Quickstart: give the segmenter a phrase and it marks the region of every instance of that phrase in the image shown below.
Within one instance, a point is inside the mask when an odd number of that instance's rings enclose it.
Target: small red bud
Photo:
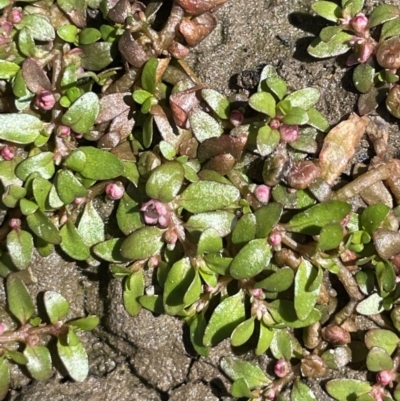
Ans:
[[[269,242],[272,246],[276,246],[281,244],[282,237],[280,233],[275,231],[276,232],[272,232],[269,237]]]
[[[279,121],[280,120],[275,118],[271,120],[269,124],[271,129],[279,130],[278,129],[280,128],[281,124],[281,122]]]
[[[350,23],[355,32],[360,33],[364,33],[368,25],[368,18],[362,13],[358,13],[356,16],[351,19]]]
[[[276,376],[280,378],[284,377],[289,373],[291,369],[290,365],[287,361],[283,359],[280,359],[276,361],[274,368],[274,372]]]
[[[111,182],[106,186],[105,191],[106,195],[112,200],[117,200],[121,199],[125,192],[125,188],[123,186],[121,182]]]
[[[389,370],[383,370],[379,372],[378,372],[376,376],[376,381],[382,385],[384,385],[382,386],[391,385],[396,376],[396,375],[393,371]]]
[[[268,202],[270,198],[271,189],[269,186],[265,185],[260,185],[258,186],[257,186],[254,192],[256,199],[262,203],[268,203]]]
[[[335,345],[344,345],[350,343],[351,339],[349,332],[345,330],[341,327],[337,325],[333,324],[331,324],[322,329],[322,336],[324,340],[331,343]]]
[[[21,225],[21,220],[16,218],[12,218],[9,222],[9,224],[10,228],[15,229],[15,230],[20,229]]]
[[[70,127],[63,125],[59,125],[61,126],[58,126],[56,131],[58,136],[62,137],[66,137],[70,135],[71,131]]]
[[[281,140],[288,143],[292,142],[298,139],[299,135],[299,129],[297,125],[292,125],[282,124],[279,129],[280,134],[281,136]]]
[[[21,22],[23,16],[21,11],[17,9],[13,9],[8,16],[8,21],[12,23],[13,24],[17,24]]]
[[[5,161],[6,160],[9,161],[14,159],[16,152],[15,148],[11,146],[5,146],[5,147],[1,149],[1,155]]]
[[[56,102],[56,100],[52,92],[51,92],[47,90],[44,90],[40,92],[40,93],[36,95],[35,100],[35,105],[39,108],[43,109],[44,110],[51,110],[54,106]]]
[[[263,394],[264,398],[268,400],[274,400],[276,398],[277,392],[275,389],[276,388],[268,388]]]
[[[235,126],[236,127],[241,125],[244,119],[244,117],[243,113],[239,110],[232,110],[229,117],[231,124]]]

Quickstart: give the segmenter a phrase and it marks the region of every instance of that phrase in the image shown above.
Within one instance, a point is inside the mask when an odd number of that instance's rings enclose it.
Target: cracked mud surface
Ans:
[[[89,355],[90,367],[89,379],[82,383],[70,382],[57,373],[48,382],[32,382],[16,366],[12,367],[12,389],[7,401],[65,401],[69,400],[114,401],[185,401],[197,400],[206,401],[231,400],[228,393],[230,383],[218,368],[220,358],[232,353],[227,340],[215,347],[208,358],[195,356],[188,341],[186,329],[178,319],[167,316],[155,316],[144,310],[134,319],[123,308],[121,281],[112,278],[106,265],[88,268],[78,266],[60,254],[54,254],[46,258],[35,257],[31,269],[36,282],[28,287],[33,296],[45,290],[59,291],[71,304],[71,316],[82,316],[86,314],[97,314],[101,320],[99,327],[91,333],[85,333],[83,340]],[[309,15],[310,0],[231,0],[217,12],[219,22],[215,31],[190,54],[188,61],[201,80],[212,87],[226,93],[239,90],[251,90],[257,83],[262,64],[273,64],[292,91],[307,86],[317,87],[322,93],[318,107],[334,125],[355,109],[357,96],[341,60],[314,60],[305,53],[306,47],[323,25],[323,21]],[[383,112],[390,123],[390,154],[400,158],[399,123]],[[322,390],[324,380],[309,383],[320,401],[332,400]],[[362,140],[357,158],[364,160],[370,157],[368,141]],[[336,377],[344,375],[361,379],[365,378],[363,371],[347,371],[335,372]],[[104,215],[111,213],[112,203],[100,205]],[[268,359],[263,355],[256,360],[268,370]],[[367,10],[384,1],[367,0]],[[242,349],[242,357],[252,361],[253,354]],[[4,293],[0,293],[0,301],[4,303]]]

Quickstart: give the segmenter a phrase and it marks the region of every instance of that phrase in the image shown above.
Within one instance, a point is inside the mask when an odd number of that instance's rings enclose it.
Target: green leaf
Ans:
[[[131,260],[145,259],[150,257],[159,252],[164,244],[162,238],[163,230],[153,226],[147,226],[139,229],[135,231],[126,238],[121,247],[121,253],[124,258]]]
[[[233,397],[239,398],[244,397],[253,398],[253,395],[249,388],[248,384],[244,378],[240,378],[240,379],[234,381],[231,388],[230,393],[231,393]]]
[[[210,181],[198,181],[189,185],[177,200],[178,205],[192,213],[199,213],[221,209],[225,208],[238,201],[240,197],[240,193],[238,189],[232,185],[223,184],[218,182]]]
[[[140,304],[145,308],[150,311],[154,313],[160,314],[164,314],[165,312],[163,305],[163,303],[162,296],[158,295],[144,295],[139,298],[139,300]]]
[[[285,291],[290,288],[293,283],[294,277],[294,273],[292,269],[288,267],[283,268],[279,269],[266,278],[256,283],[255,288],[262,288],[270,292],[281,292]]]
[[[271,203],[267,205],[260,208],[256,210],[254,214],[256,218],[257,225],[256,234],[256,238],[266,238],[270,233],[273,227],[279,222],[283,209],[282,205],[278,203]]]
[[[256,216],[252,213],[247,213],[241,217],[235,226],[232,233],[232,243],[238,245],[243,246],[247,243],[255,238],[256,230]]]
[[[112,153],[94,147],[82,146],[79,149],[72,153],[66,161],[66,166],[80,173],[84,177],[93,180],[106,180],[115,178],[124,174],[124,166],[120,159]],[[84,168],[78,170],[76,164],[68,160],[72,157],[74,161],[76,151],[84,155],[86,162],[83,167]]]
[[[292,107],[292,108],[297,107],[303,110],[308,110],[315,105],[318,101],[320,97],[320,93],[318,89],[309,87],[310,88],[305,88],[294,92],[285,97],[285,100],[289,101]]]
[[[189,113],[189,121],[194,135],[199,142],[203,142],[207,139],[221,136],[223,132],[222,126],[211,116],[207,113],[201,110],[196,110]]]
[[[330,21],[337,22],[339,18],[343,17],[342,16],[342,11],[340,7],[336,4],[332,2],[326,1],[317,1],[311,5],[312,10],[317,14],[322,17]]]
[[[328,122],[324,116],[316,109],[312,107],[308,110],[308,118],[309,116],[308,125],[309,125],[323,132],[327,132],[329,130],[330,126]]]
[[[280,142],[280,135],[279,131],[271,129],[269,125],[264,125],[258,129],[256,142],[257,148],[257,152],[262,156],[266,156],[272,153]]]
[[[47,17],[43,15],[39,14],[26,14],[20,23],[15,26],[19,28],[27,27],[31,32],[32,36],[35,40],[44,41],[51,41],[55,39],[55,31],[52,25]]]
[[[103,242],[97,243],[92,249],[93,253],[100,258],[106,261],[113,263],[122,263],[127,261],[121,256],[120,249],[122,244],[125,238],[113,238]]]
[[[69,204],[73,202],[77,198],[84,197],[88,194],[87,190],[81,183],[74,175],[71,171],[67,170],[59,170],[56,176],[55,185],[58,195],[61,200],[64,204]]]
[[[380,38],[381,42],[391,37],[395,36],[400,35],[400,17],[397,17],[397,18],[390,21],[384,23],[382,27]],[[397,42],[398,38],[395,39],[397,40],[393,40],[393,43]]]
[[[238,253],[233,260],[230,267],[230,273],[233,278],[238,279],[242,279],[254,277],[267,267],[270,261],[272,255],[270,246],[265,239],[256,239],[247,243]]]
[[[15,76],[20,69],[20,67],[16,64],[15,63],[3,60],[0,60],[0,79],[4,79],[6,80],[10,79]]]
[[[295,290],[294,306],[298,317],[302,322],[307,318],[313,309],[318,298],[322,281],[322,270],[314,268],[311,263],[303,259],[297,270],[295,278]]]
[[[307,385],[303,383],[297,378],[294,382],[291,393],[291,401],[317,401],[317,399],[315,396],[313,392]]]
[[[313,323],[321,319],[321,312],[317,309],[315,307],[304,321],[300,321],[297,316],[294,306],[293,302],[284,300],[275,300],[269,304],[269,311],[274,320],[276,321],[279,327],[299,328],[308,326]]]
[[[325,251],[334,249],[338,247],[342,241],[343,237],[343,228],[340,223],[329,223],[322,228],[318,242],[319,249]]]
[[[79,34],[79,44],[82,45],[86,45],[91,44],[97,41],[101,38],[101,34],[99,30],[94,28],[88,27],[82,30]]]
[[[152,97],[152,94],[146,91],[141,89],[138,89],[133,92],[132,96],[135,102],[136,102],[139,104],[143,104],[148,98]]]
[[[66,299],[60,294],[54,291],[46,291],[43,298],[46,311],[51,323],[54,324],[56,323],[66,316],[69,310],[69,305]]]
[[[359,380],[351,379],[335,379],[329,381],[326,385],[326,389],[329,395],[339,401],[355,401],[361,395],[370,391],[371,390],[371,386],[368,382]]]
[[[36,380],[47,380],[53,375],[52,368],[52,364],[50,350],[49,352],[48,348],[42,345],[38,345],[34,346],[26,345],[26,346],[23,352],[28,361],[26,367],[32,377]]]
[[[271,342],[270,349],[273,355],[277,359],[284,359],[289,362],[293,355],[293,348],[292,337],[288,331],[283,329],[274,330],[274,334]]]
[[[10,373],[8,364],[5,358],[3,357],[1,358],[0,359],[0,399],[3,400],[6,396],[8,392],[10,380]]]
[[[190,299],[188,303],[185,299],[186,294],[191,285],[195,280],[196,273],[191,264],[189,258],[186,257],[174,263],[169,272],[164,287],[164,292],[163,296],[164,308],[167,314],[174,315],[180,312],[186,306],[194,302]],[[201,290],[201,286],[195,285],[194,294],[194,298],[199,298]]]
[[[47,179],[52,177],[54,173],[55,169],[53,158],[55,153],[49,152],[42,152],[32,156],[31,156],[26,159],[19,164],[18,165],[15,171],[17,176],[23,181],[27,179],[29,175],[35,172],[39,174],[44,178]]]
[[[207,322],[204,316],[204,313],[195,314],[190,324],[190,336],[191,342],[195,350],[199,355],[204,356],[208,356],[210,348],[204,346],[203,341],[204,332],[207,326]]]
[[[49,200],[50,194],[52,188],[52,184],[47,180],[38,175],[33,181],[32,185],[33,193],[35,200],[42,211],[48,210],[53,208],[52,207]],[[63,206],[62,202],[58,208]]]
[[[216,114],[222,119],[229,119],[230,111],[230,105],[229,101],[227,97],[212,89],[203,89],[201,92],[202,97]]]
[[[25,285],[21,279],[15,274],[9,274],[6,281],[7,303],[8,307],[12,314],[18,319],[21,324],[27,323],[32,316],[35,310],[34,305]]]
[[[81,63],[83,68],[90,71],[100,71],[107,67],[114,60],[114,55],[112,49],[112,43],[106,42],[97,42],[92,44],[84,45],[80,45],[80,49],[82,50],[81,59]]]
[[[308,115],[307,111],[302,108],[298,107],[292,107],[290,111],[284,116],[282,120],[285,124],[292,125],[303,125],[308,123]]]
[[[252,317],[239,324],[236,328],[235,328],[231,335],[231,344],[234,346],[240,346],[247,342],[250,338],[253,333],[255,325],[254,319],[256,318]]]
[[[78,34],[79,30],[78,29],[75,25],[69,24],[68,24],[60,26],[57,30],[57,33],[59,37],[65,41],[70,43],[74,43]]]
[[[235,381],[240,379],[244,379],[250,389],[267,386],[271,381],[265,374],[261,368],[253,363],[242,360],[242,359],[230,357],[222,358],[220,365],[225,374]]]
[[[140,296],[144,295],[145,284],[142,270],[128,276],[125,280],[124,285],[123,298],[124,306],[128,313],[132,316],[136,316],[140,312],[141,306],[138,300]]]
[[[28,232],[20,229],[16,230],[11,230],[7,236],[6,242],[9,253],[13,263],[18,269],[26,269],[30,265],[32,257],[33,251],[33,239],[32,235]]]
[[[182,186],[184,179],[184,170],[181,163],[177,162],[166,162],[153,170],[146,184],[146,193],[150,198],[159,200],[164,203],[172,201],[178,194]]]
[[[201,235],[199,241],[197,249],[197,255],[200,255],[204,253],[217,252],[223,249],[222,239],[217,231],[211,228],[205,230]]]
[[[158,59],[156,58],[150,58],[145,64],[143,68],[141,79],[142,86],[144,90],[145,90],[153,95],[157,94],[156,93],[157,77]]]
[[[334,57],[345,53],[351,49],[349,42],[352,37],[352,35],[342,31],[336,35],[328,42],[323,42],[320,38],[316,38],[307,48],[307,52],[314,57],[319,58]]]
[[[264,92],[258,92],[254,94],[249,98],[249,105],[255,110],[267,115],[272,118],[274,118],[276,113],[275,109],[276,107],[276,102],[274,98],[270,93]]]
[[[322,41],[327,42],[328,42],[336,35],[344,29],[344,26],[342,25],[338,25],[340,26],[330,26],[323,28],[320,32],[319,37]]]
[[[339,222],[351,211],[351,207],[348,203],[341,201],[329,201],[312,206],[306,210],[295,215],[288,223],[284,225],[285,229],[291,232],[297,232],[312,235],[318,235],[322,227],[329,223]]]
[[[240,291],[236,294],[226,298],[218,305],[211,316],[204,335],[203,342],[205,346],[213,346],[217,344],[230,336],[236,326],[245,320],[245,314],[244,295],[242,291]]]
[[[38,210],[28,216],[27,217],[27,222],[29,227],[33,232],[35,234],[40,238],[47,242],[55,245],[60,244],[61,240],[60,234],[58,230],[54,224],[43,212],[38,209]]]
[[[89,249],[82,238],[77,229],[72,221],[68,220],[66,224],[61,228],[60,233],[62,240],[60,247],[67,255],[76,260],[85,260],[89,258],[90,254]]]
[[[98,114],[100,110],[100,105],[98,97],[95,93],[91,92],[86,92],[74,102],[70,108],[65,113],[62,118],[62,124],[69,126],[71,129],[77,133],[84,134],[88,132],[93,126]]]
[[[189,231],[192,235],[200,236],[201,232],[208,228],[212,228],[218,232],[222,238],[230,233],[235,225],[236,221],[236,217],[232,212],[219,210],[221,211],[201,213],[194,215],[190,216],[190,217],[185,225],[185,229]]]
[[[276,95],[279,100],[282,100],[285,95],[287,91],[287,86],[285,81],[277,75],[275,75],[269,74],[271,75],[266,78],[265,83],[270,91],[274,94]]]
[[[60,338],[58,339],[57,344],[57,349],[59,357],[71,378],[76,381],[81,382],[85,380],[88,374],[89,368],[88,362],[88,358],[84,346],[76,335],[73,330],[70,329],[68,333],[68,343],[66,343]]]
[[[5,352],[5,356],[10,360],[15,363],[21,365],[26,365],[28,361],[24,354],[18,351],[10,350],[6,350]]]
[[[117,221],[119,229],[126,235],[128,235],[139,228],[143,226],[140,209],[139,199],[134,199],[126,192],[125,192],[119,203],[117,210]],[[141,195],[137,192],[132,195],[136,198],[135,194]]]
[[[261,355],[265,353],[268,349],[269,348],[272,341],[274,331],[267,327],[266,327],[262,321],[260,321],[259,328],[259,337],[255,351],[256,355]]]
[[[342,6],[344,10],[343,13],[344,14],[346,13],[352,17],[353,17],[362,10],[362,9],[364,5],[364,0],[342,0]]]
[[[375,69],[367,63],[363,63],[356,66],[353,73],[353,81],[356,88],[359,92],[364,93],[369,92],[374,84]]]
[[[394,352],[400,340],[398,336],[393,332],[389,330],[381,329],[371,329],[366,333],[364,341],[368,349],[370,349],[373,347],[379,347],[383,349],[390,355]]]
[[[388,215],[391,209],[387,206],[383,204],[373,204],[364,209],[361,215],[361,224],[364,229],[372,236],[373,232],[378,228]]]
[[[26,144],[33,143],[39,135],[41,130],[45,128],[45,123],[35,116],[24,114],[4,113],[6,114],[0,114],[0,139],[20,144]]]
[[[92,330],[98,326],[99,322],[99,318],[95,315],[91,315],[86,317],[73,320],[68,322],[68,326],[71,326],[84,331],[88,331]]]
[[[104,241],[105,237],[104,229],[104,222],[95,208],[92,201],[87,202],[83,213],[80,219],[78,226],[78,232],[83,240],[87,247],[91,247],[91,246],[100,242]]]
[[[368,28],[372,28],[383,23],[387,21],[392,20],[400,16],[400,8],[394,5],[382,4],[374,8],[369,17]]]
[[[393,361],[390,355],[382,348],[378,346],[373,346],[368,353],[366,361],[367,369],[372,372],[378,372],[382,370],[389,370],[393,369]]]
[[[380,313],[384,310],[383,305],[383,299],[378,293],[374,293],[368,297],[357,304],[356,310],[359,314],[367,316],[376,314]]]

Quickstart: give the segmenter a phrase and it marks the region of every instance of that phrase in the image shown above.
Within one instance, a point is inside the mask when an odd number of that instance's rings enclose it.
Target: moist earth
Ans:
[[[191,347],[186,328],[178,319],[168,316],[156,316],[144,309],[134,319],[125,310],[122,303],[122,286],[120,280],[112,278],[105,264],[90,267],[78,265],[60,252],[43,259],[36,254],[31,266],[32,282],[28,289],[34,297],[46,290],[53,290],[62,294],[71,305],[70,317],[98,314],[101,323],[95,330],[82,336],[89,357],[90,369],[89,377],[82,383],[71,382],[58,372],[47,382],[30,381],[14,364],[12,368],[12,389],[7,400],[18,401],[46,400],[51,401],[101,401],[184,401],[199,400],[203,401],[234,400],[229,395],[230,382],[218,368],[220,359],[233,354],[227,340],[212,349],[209,357],[197,357]],[[351,74],[344,66],[345,58],[322,60],[315,60],[306,54],[307,46],[325,24],[324,20],[310,14],[310,5],[314,0],[230,0],[216,12],[219,22],[213,33],[191,52],[187,62],[204,83],[226,94],[242,91],[252,91],[258,82],[259,74],[264,65],[271,64],[287,82],[291,91],[310,86],[320,89],[321,98],[317,106],[332,125],[348,117],[349,113],[356,111],[357,94],[351,82]],[[326,378],[307,382],[319,401],[332,400],[323,390],[326,379],[337,377],[365,379],[367,374],[362,370],[352,370],[347,368],[340,371],[331,371]],[[389,153],[395,157],[400,157],[399,123],[384,110],[377,110],[390,124],[390,140]],[[271,373],[271,365],[266,355],[256,358],[250,349],[240,349],[241,358],[254,361]],[[367,162],[372,155],[368,141],[363,140],[358,149],[357,160]],[[97,207],[105,219],[112,215],[113,203],[99,200]],[[367,13],[379,4],[397,2],[366,0]],[[6,303],[2,286],[0,286],[0,303]],[[289,391],[283,394],[289,401]]]

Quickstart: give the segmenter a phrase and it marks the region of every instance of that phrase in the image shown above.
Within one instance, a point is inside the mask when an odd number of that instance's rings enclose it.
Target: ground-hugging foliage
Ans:
[[[233,381],[231,395],[252,400],[281,399],[280,391],[289,384],[293,401],[317,399],[301,378],[323,378],[328,369],[340,369],[352,362],[352,352],[362,352],[367,369],[377,375],[371,383],[347,379],[330,380],[325,391],[338,400],[400,400],[399,388],[395,386],[400,358],[397,348],[400,320],[398,274],[400,267],[400,161],[387,158],[385,125],[379,118],[366,116],[378,102],[359,103],[361,117],[354,114],[332,129],[316,106],[321,95],[315,87],[292,91],[271,65],[263,68],[257,90],[247,97],[238,94],[228,97],[201,83],[183,60],[189,50],[217,26],[213,12],[227,1],[176,0],[172,6],[161,2],[46,0],[17,3],[1,0],[0,72],[1,208],[4,216],[0,231],[0,273],[6,280],[7,299],[6,312],[20,324],[0,323],[0,398],[7,395],[9,377],[7,360],[25,365],[32,378],[46,380],[52,373],[47,337],[56,336],[58,354],[72,380],[84,380],[87,374],[87,355],[75,331],[93,329],[99,320],[92,316],[63,323],[69,305],[60,293],[45,292],[46,323],[34,316],[35,308],[24,282],[34,251],[45,257],[55,249],[75,260],[94,265],[107,261],[114,276],[124,278],[123,304],[133,317],[143,308],[180,317],[189,325],[191,342],[198,355],[208,355],[212,346],[229,337],[233,348],[248,344],[258,356],[267,352],[276,359],[273,379],[252,363],[229,357],[221,360],[221,368]],[[368,18],[362,12],[363,1],[351,0],[340,5],[322,0],[313,5],[314,12],[340,25],[325,27],[308,52],[318,57],[333,56],[355,49],[349,60],[360,63],[354,70],[355,86],[370,99],[384,88],[388,110],[399,118],[398,54],[400,9],[393,6],[378,6]],[[377,153],[369,167],[361,165],[350,183],[339,182],[365,132]],[[94,205],[95,197],[106,197],[115,202],[114,219],[120,234],[113,236]],[[352,338],[357,314],[369,317],[378,327],[365,333],[363,341]],[[359,194],[366,206],[353,211],[350,200]],[[150,286],[144,282],[149,271],[154,278]]]

